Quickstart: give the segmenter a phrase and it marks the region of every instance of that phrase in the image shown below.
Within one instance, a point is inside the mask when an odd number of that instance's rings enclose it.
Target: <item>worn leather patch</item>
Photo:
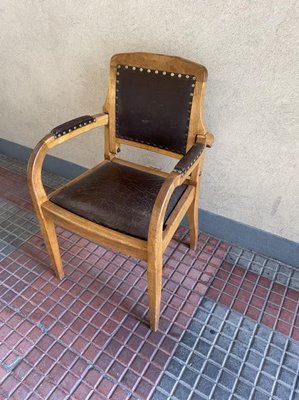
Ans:
[[[147,239],[150,220],[153,207],[158,194],[165,179],[159,176],[151,174],[111,162],[109,162],[85,177],[64,189],[59,193],[52,197],[51,201],[65,209],[74,213],[91,221],[112,229],[141,239]],[[166,214],[165,222],[186,189],[186,185],[182,185],[175,190],[169,204]]]

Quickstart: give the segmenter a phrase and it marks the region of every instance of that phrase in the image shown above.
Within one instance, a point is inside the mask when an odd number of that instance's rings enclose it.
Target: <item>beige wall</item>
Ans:
[[[207,126],[216,136],[216,146],[207,154],[200,206],[205,209],[296,241],[299,237],[298,165],[299,161],[298,126],[298,97],[295,79],[298,74],[298,63],[296,59],[296,23],[295,0],[234,1],[206,0],[199,1],[157,0],[152,1],[124,0],[0,0],[1,80],[1,134],[3,138],[31,147],[55,125],[85,113],[97,113],[101,108],[106,90],[109,58],[113,53],[131,51],[146,51],[173,54],[188,58],[205,65],[209,71],[205,109]],[[102,133],[91,134],[58,150],[55,155],[89,167],[102,158],[103,148]],[[146,156],[138,159],[152,165],[167,166],[161,160]]]

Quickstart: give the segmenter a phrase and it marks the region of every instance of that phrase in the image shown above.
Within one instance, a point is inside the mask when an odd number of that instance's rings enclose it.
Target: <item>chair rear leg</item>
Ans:
[[[192,250],[196,250],[198,238],[198,195],[191,204],[187,214],[188,216],[188,220],[190,232],[189,237],[190,235],[190,247]]]
[[[43,215],[39,219],[41,229],[49,256],[56,276],[60,280],[64,278],[64,271],[61,258],[60,253],[55,226],[52,220],[47,219]]]
[[[187,214],[188,215],[188,219],[190,232],[190,247],[192,250],[196,250],[198,239],[199,228],[198,225],[198,213],[199,215],[198,208],[199,205],[198,202],[200,186],[200,173],[203,161],[203,157],[201,163],[199,163],[198,167],[192,172],[191,177],[191,178],[195,184],[195,190],[194,199],[190,206],[190,207]]]
[[[153,254],[149,254],[147,269],[148,291],[149,312],[150,328],[154,332],[158,330],[160,314],[161,300],[162,278],[162,254]]]

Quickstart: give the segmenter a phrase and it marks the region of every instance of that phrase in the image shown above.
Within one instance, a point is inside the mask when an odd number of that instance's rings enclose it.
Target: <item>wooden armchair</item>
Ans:
[[[31,156],[28,167],[28,184],[48,252],[57,277],[62,279],[64,274],[54,223],[97,243],[147,262],[148,293],[150,328],[155,332],[158,328],[160,309],[162,274],[162,255],[184,216],[187,212],[190,226],[190,248],[196,249],[198,230],[198,194],[205,147],[211,147],[214,137],[205,130],[202,112],[207,69],[203,66],[177,57],[144,53],[115,54],[111,60],[108,93],[104,107],[104,114],[80,117],[56,127],[38,143]],[[42,165],[48,150],[100,126],[105,126],[105,160],[49,195],[45,193],[41,177]],[[172,172],[168,173],[122,160],[118,156],[122,143],[173,157],[179,160]]]

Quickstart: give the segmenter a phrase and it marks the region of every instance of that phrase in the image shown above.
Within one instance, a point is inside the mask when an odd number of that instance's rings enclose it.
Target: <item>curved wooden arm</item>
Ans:
[[[95,121],[87,125],[77,129],[60,137],[56,137],[53,135],[47,140],[47,144],[49,149],[51,149],[67,141],[84,133],[88,132],[93,129],[104,126],[108,124],[108,114],[97,114],[92,116],[93,117]],[[48,136],[47,134],[46,139]]]
[[[48,199],[42,181],[42,168],[44,160],[49,150],[71,139],[98,127],[104,126],[108,124],[108,114],[98,114],[93,116],[95,120],[94,122],[58,138],[57,138],[51,134],[46,135],[37,145],[32,152],[28,163],[27,172],[27,177],[29,190],[36,210],[42,203]]]
[[[153,250],[152,247],[155,247],[159,243],[161,243],[162,237],[163,227],[166,210],[171,197],[176,187],[180,186],[180,176],[177,172],[172,172],[166,179],[159,192],[155,202],[151,216],[148,234],[148,250],[149,252]]]
[[[203,160],[204,154],[204,150],[201,146],[195,145],[177,164],[173,171],[169,174],[161,188],[155,201],[150,221],[148,236],[148,251],[153,250],[149,247],[156,245],[161,242],[165,215],[170,199],[176,187],[182,185]],[[182,169],[177,167],[181,165]],[[190,184],[193,184],[190,179]]]

